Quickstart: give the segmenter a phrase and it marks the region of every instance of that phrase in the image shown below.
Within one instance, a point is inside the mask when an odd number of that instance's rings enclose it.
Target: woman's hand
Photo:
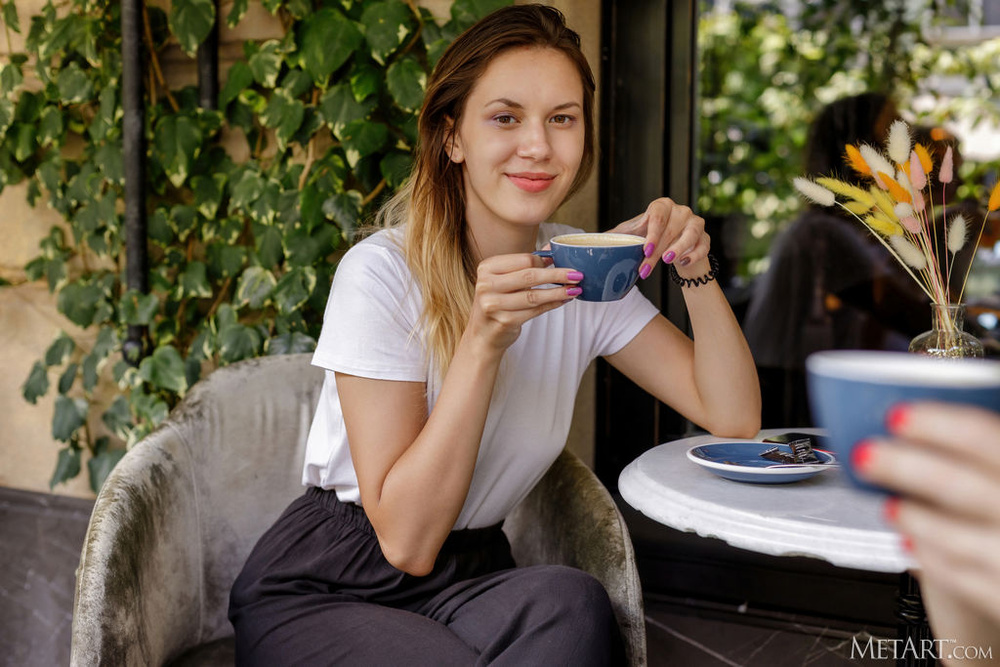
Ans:
[[[980,408],[938,403],[923,403],[896,407],[887,420],[892,437],[863,444],[855,460],[860,476],[899,495],[888,500],[885,514],[903,536],[903,542],[919,565],[918,575],[925,593],[925,603],[936,635],[942,638],[979,642],[1000,640],[1000,415]]]
[[[501,354],[516,340],[525,322],[560,306],[583,292],[577,284],[583,279],[583,274],[572,269],[549,267],[550,261],[531,254],[511,254],[491,257],[484,260],[478,266],[474,303],[466,333],[485,343],[492,350]]]
[[[689,207],[678,204],[668,198],[659,198],[650,203],[645,212],[628,221],[622,223],[610,231],[644,236],[646,240],[644,251],[647,259],[640,265],[639,274],[642,279],[649,277],[659,257],[667,264],[675,263],[679,274],[683,277],[697,277],[709,272],[707,257],[710,246],[710,238],[704,230],[705,224],[704,219],[696,215]]]

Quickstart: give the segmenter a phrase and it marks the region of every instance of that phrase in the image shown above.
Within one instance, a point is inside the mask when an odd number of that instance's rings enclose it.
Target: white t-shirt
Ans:
[[[506,351],[485,424],[473,480],[454,529],[486,527],[498,523],[527,495],[562,450],[570,428],[575,398],[582,375],[594,358],[612,354],[624,347],[659,312],[636,288],[620,301],[605,303],[574,301],[526,322],[517,340]],[[420,334],[421,295],[401,252],[402,228],[377,232],[349,250],[338,265],[325,313],[323,326],[312,364],[328,370],[308,439],[302,483],[334,490],[342,502],[361,503],[333,371],[374,379],[426,382],[428,414],[432,409],[440,393],[441,379],[428,361]],[[540,227],[538,248],[557,234],[578,231],[570,227],[546,223]]]

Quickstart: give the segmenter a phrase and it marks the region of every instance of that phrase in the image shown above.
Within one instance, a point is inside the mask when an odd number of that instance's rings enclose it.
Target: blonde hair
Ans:
[[[434,359],[443,379],[472,311],[477,264],[466,233],[464,188],[462,166],[451,161],[448,149],[474,85],[495,57],[511,49],[532,47],[558,49],[577,66],[583,85],[584,152],[568,197],[577,191],[587,178],[595,158],[593,130],[595,82],[580,45],[579,35],[567,27],[560,11],[541,5],[518,5],[495,11],[461,34],[442,55],[430,79],[418,122],[418,143],[410,179],[379,211],[377,223],[381,227],[406,224],[404,257],[423,295],[422,331],[429,358]]]

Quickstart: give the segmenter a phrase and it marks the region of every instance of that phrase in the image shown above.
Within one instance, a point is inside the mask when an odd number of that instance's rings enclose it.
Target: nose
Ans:
[[[540,160],[549,157],[551,150],[551,145],[546,126],[544,122],[531,122],[525,124],[522,131],[518,148],[518,156],[529,159]]]

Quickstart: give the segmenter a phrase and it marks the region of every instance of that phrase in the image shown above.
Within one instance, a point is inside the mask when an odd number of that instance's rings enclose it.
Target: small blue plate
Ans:
[[[820,463],[796,465],[782,465],[761,457],[761,453],[772,447],[790,454],[792,450],[786,445],[775,445],[771,443],[743,441],[708,444],[692,447],[687,452],[687,458],[724,478],[742,482],[774,484],[794,482],[804,480],[828,469],[836,467],[836,460],[833,455],[822,450],[814,450],[821,461]]]

